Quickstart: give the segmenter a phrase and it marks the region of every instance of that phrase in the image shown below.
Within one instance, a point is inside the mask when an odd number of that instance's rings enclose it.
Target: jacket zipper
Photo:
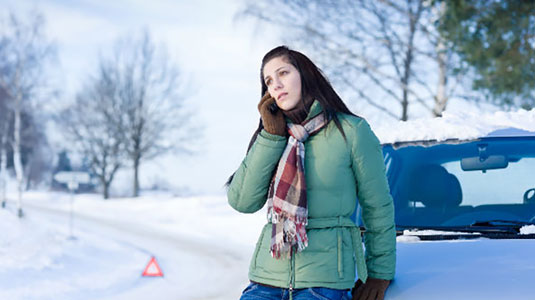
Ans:
[[[290,274],[289,293],[289,300],[293,300],[293,294],[292,296],[293,291],[293,288],[295,284],[295,260],[294,256],[293,249],[291,250],[290,267]]]

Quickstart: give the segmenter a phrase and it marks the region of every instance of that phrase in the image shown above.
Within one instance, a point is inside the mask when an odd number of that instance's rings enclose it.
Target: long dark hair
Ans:
[[[355,116],[347,107],[332,87],[330,83],[323,74],[323,72],[305,55],[297,51],[291,49],[283,45],[275,48],[266,53],[262,60],[260,69],[261,97],[264,95],[268,88],[264,81],[263,72],[265,64],[274,58],[281,57],[287,62],[291,64],[298,70],[301,77],[301,85],[302,99],[307,99],[311,98],[319,101],[323,110],[322,112],[327,120],[332,120],[345,139],[346,137],[336,113],[339,112]],[[264,127],[260,117],[259,125],[251,139],[247,149],[247,154],[255,141],[258,135]],[[225,187],[229,185],[233,178],[235,173],[233,173],[226,182]]]

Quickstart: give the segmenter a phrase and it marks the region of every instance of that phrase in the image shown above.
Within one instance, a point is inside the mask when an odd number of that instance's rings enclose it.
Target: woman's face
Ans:
[[[264,66],[263,71],[263,77],[269,93],[275,100],[278,106],[283,110],[290,110],[297,106],[301,98],[301,77],[298,70],[291,64],[285,61],[284,57],[275,57],[267,62]]]

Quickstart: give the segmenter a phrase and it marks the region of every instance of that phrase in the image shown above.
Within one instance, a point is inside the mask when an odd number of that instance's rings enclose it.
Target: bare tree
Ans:
[[[324,1],[286,0],[256,1],[250,0],[237,15],[237,19],[251,16],[259,20],[284,28],[283,40],[288,43],[309,50],[335,83],[345,91],[356,95],[370,105],[396,119],[407,120],[409,116],[409,104],[416,103],[435,115],[440,115],[446,106],[449,90],[447,76],[451,70],[453,61],[448,60],[448,48],[444,46],[433,23],[437,19],[441,9],[434,1],[416,0],[391,1],[387,0],[357,0]],[[434,64],[436,68],[429,69]],[[433,88],[435,81],[437,88]]]
[[[187,111],[184,102],[186,95],[183,81],[177,68],[164,51],[157,51],[147,31],[143,31],[139,36],[119,38],[116,42],[112,56],[100,56],[99,72],[88,81],[88,85],[79,92],[74,104],[59,115],[58,121],[64,128],[71,140],[75,140],[80,151],[89,158],[91,170],[97,175],[103,187],[104,198],[109,198],[109,188],[116,172],[130,162],[134,172],[133,189],[133,196],[139,195],[139,170],[141,163],[169,151],[184,153],[194,153],[191,144],[200,137],[200,127],[195,125],[192,120],[193,114]]]
[[[110,70],[101,64],[97,74],[89,79],[86,84],[78,94],[73,104],[62,111],[57,117],[57,121],[62,127],[66,136],[84,156],[88,157],[91,171],[97,176],[100,182],[104,199],[109,199],[109,189],[116,173],[124,163],[124,142],[123,135],[120,131],[122,127],[121,120],[121,107],[116,95],[116,86],[110,75]]]
[[[0,187],[2,190],[1,201],[1,205],[4,209],[6,205],[7,173],[8,143],[8,137],[12,114],[10,109],[8,109],[7,100],[8,102],[7,95],[0,87]]]
[[[183,79],[177,67],[168,56],[163,47],[157,49],[148,31],[144,30],[138,36],[118,39],[115,45],[113,58],[104,61],[117,89],[117,97],[122,109],[121,120],[124,127],[121,131],[125,136],[125,149],[133,170],[133,197],[139,196],[139,171],[141,163],[171,150],[182,153],[192,153],[192,149],[188,145],[200,135],[200,130],[198,126],[193,126],[192,114],[187,112],[184,105],[186,95]]]
[[[49,182],[49,176],[52,170],[52,163],[54,156],[47,139],[45,128],[46,119],[49,115],[37,114],[38,113],[30,114],[24,113],[22,116],[22,127],[23,129],[21,134],[22,138],[22,155],[25,178],[25,189],[26,191],[44,181]]]
[[[444,21],[444,15],[447,9],[445,1],[423,1],[424,9],[417,25],[420,36],[423,43],[414,46],[415,50],[423,57],[422,62],[429,62],[426,65],[427,70],[420,68],[420,70],[414,73],[414,80],[421,88],[426,90],[427,94],[433,99],[433,103],[432,107],[428,107],[434,116],[440,117],[445,110],[450,98],[454,96],[471,100],[478,99],[472,95],[468,96],[467,91],[462,91],[461,83],[466,80],[467,65],[461,61],[459,57],[453,49],[452,42],[446,39],[438,29]],[[395,9],[400,13],[404,13],[403,8],[396,5],[396,2],[383,0],[389,5]],[[432,81],[436,81],[436,89],[432,88]],[[431,67],[434,63],[435,68]]]
[[[18,188],[18,215],[22,218],[22,193],[24,186],[24,175],[21,151],[23,143],[23,132],[22,117],[24,108],[31,108],[30,101],[36,99],[41,91],[46,85],[44,69],[46,64],[54,54],[52,44],[44,37],[44,17],[38,13],[31,13],[28,18],[28,22],[25,22],[11,12],[8,17],[0,20],[1,31],[0,42],[0,86],[7,95],[8,102],[8,108],[12,110],[13,116],[13,138],[11,145],[13,152],[13,160]]]

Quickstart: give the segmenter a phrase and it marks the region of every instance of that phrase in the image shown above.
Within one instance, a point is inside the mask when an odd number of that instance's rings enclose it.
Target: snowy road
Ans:
[[[112,287],[104,285],[102,289],[89,287],[90,297],[84,289],[70,293],[73,299],[106,299],[110,300],[135,299],[215,299],[220,300],[237,299],[247,282],[247,274],[249,255],[249,249],[237,250],[236,245],[213,242],[195,236],[162,230],[157,226],[151,226],[150,220],[144,220],[138,215],[130,219],[128,215],[115,218],[106,214],[85,213],[74,210],[74,234],[78,239],[72,243],[88,242],[98,236],[98,244],[116,243],[130,255],[124,261],[129,267],[124,269],[131,274],[115,275],[121,277]],[[56,207],[37,201],[27,201],[25,205],[27,218],[37,223],[61,229],[67,233],[69,217],[67,206]],[[153,278],[142,277],[141,273],[151,257],[155,256],[164,274],[163,278],[159,277]],[[113,268],[114,261],[102,256],[105,266],[99,271],[104,274]],[[87,276],[98,277],[99,270],[97,265]],[[38,297],[34,299],[50,299]]]

